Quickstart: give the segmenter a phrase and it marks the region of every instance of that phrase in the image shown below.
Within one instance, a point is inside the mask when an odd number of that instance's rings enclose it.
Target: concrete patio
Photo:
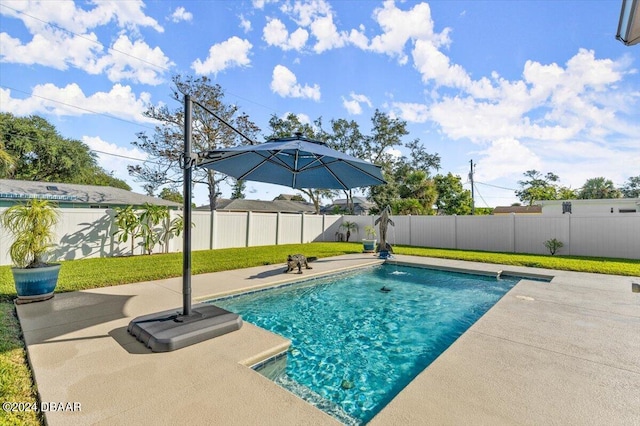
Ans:
[[[545,275],[553,277],[551,283],[523,279],[371,421],[370,425],[477,424],[564,424],[640,425],[640,293],[631,293],[632,282],[640,282],[640,278],[577,273],[404,256],[397,256],[396,260],[442,268],[456,268],[494,274],[504,271],[522,275]],[[51,411],[44,414],[48,425],[125,424],[195,424],[250,425],[339,424],[336,420],[251,370],[250,366],[287,349],[288,340],[245,322],[239,331],[170,353],[153,353],[126,332],[129,321],[135,317],[172,308],[181,309],[181,277],[78,292],[56,294],[51,301],[17,306],[29,358],[42,403],[75,403],[81,410]],[[195,301],[299,279],[297,274],[283,275],[284,264],[193,276],[192,283]],[[304,270],[304,278],[381,262],[368,253],[317,260],[313,270]]]

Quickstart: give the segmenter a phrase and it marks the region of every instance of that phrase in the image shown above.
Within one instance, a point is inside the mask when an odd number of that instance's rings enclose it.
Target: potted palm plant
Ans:
[[[12,234],[13,242],[8,251],[14,265],[12,271],[18,297],[16,303],[26,303],[46,300],[51,298],[55,289],[61,264],[47,263],[45,258],[53,244],[54,229],[59,219],[59,213],[54,204],[47,200],[33,199],[24,204],[17,204],[7,209],[0,217],[0,224]]]
[[[368,225],[363,228],[367,237],[362,239],[363,245],[363,252],[368,253],[374,253],[376,245],[377,240],[376,239],[377,234],[374,226]]]

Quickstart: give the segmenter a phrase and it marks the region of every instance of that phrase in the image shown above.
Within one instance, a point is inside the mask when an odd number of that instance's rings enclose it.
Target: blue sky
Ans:
[[[513,192],[526,169],[557,173],[563,185],[578,188],[589,178],[603,176],[621,186],[629,177],[640,175],[640,47],[627,47],[615,39],[622,1],[418,1],[321,0],[299,1],[256,0],[210,1],[0,1],[0,110],[20,116],[34,114],[46,117],[64,136],[82,140],[98,153],[100,165],[142,193],[141,186],[127,175],[126,164],[137,164],[146,157],[130,143],[141,130],[151,133],[154,124],[141,114],[150,104],[178,105],[169,97],[172,74],[206,75],[225,89],[225,101],[238,105],[267,135],[269,116],[295,113],[303,120],[342,118],[358,121],[365,134],[370,131],[370,120],[376,108],[408,122],[410,133],[404,141],[419,139],[429,151],[441,155],[441,172],[459,174],[466,183],[471,158],[476,162],[476,206],[508,205],[517,200]],[[269,200],[281,193],[295,193],[292,189],[248,182],[246,198]],[[195,190],[197,204],[206,203],[205,191]]]

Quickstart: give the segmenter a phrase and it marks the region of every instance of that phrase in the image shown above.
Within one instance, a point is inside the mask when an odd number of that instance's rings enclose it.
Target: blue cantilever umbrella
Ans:
[[[295,188],[347,189],[384,184],[380,167],[329,148],[325,144],[298,136],[274,140],[258,145],[243,146],[222,150],[214,150],[198,154],[196,166],[210,168],[241,180],[249,180],[289,186]],[[171,351],[237,330],[243,323],[239,316],[210,304],[201,304],[191,309],[191,245],[190,228],[187,224],[191,223],[191,165],[185,167],[183,274],[183,309],[181,313],[174,310],[170,310],[134,318],[129,324],[128,331],[155,352]],[[190,164],[191,157],[190,100],[185,95],[185,164]]]
[[[272,139],[263,144],[208,151],[200,154],[198,166],[212,169],[240,180],[248,180],[282,185],[297,188],[347,189],[384,184],[380,167],[327,147],[324,143],[298,136],[280,139]]]

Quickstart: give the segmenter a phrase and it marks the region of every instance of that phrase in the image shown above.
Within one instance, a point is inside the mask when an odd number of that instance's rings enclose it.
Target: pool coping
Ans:
[[[437,268],[457,268],[476,271],[554,276],[550,284],[522,278],[504,297],[371,420],[371,425],[439,423],[443,424],[478,423],[506,424],[521,423],[606,423],[614,418],[622,424],[638,423],[637,396],[640,392],[640,336],[640,294],[631,292],[631,282],[640,282],[640,277],[620,277],[396,255],[395,261]],[[143,424],[184,422],[209,423],[214,419],[221,424],[339,424],[333,419],[251,370],[250,366],[289,347],[286,339],[246,323],[239,331],[171,353],[153,354],[125,331],[129,320],[137,316],[175,307],[180,302],[181,278],[59,294],[49,301],[16,306],[40,399],[52,402],[81,402],[82,411],[45,412],[46,424]],[[192,276],[194,300],[298,280],[300,276],[282,276],[282,264]],[[302,279],[380,262],[370,255],[360,254],[318,260]]]

